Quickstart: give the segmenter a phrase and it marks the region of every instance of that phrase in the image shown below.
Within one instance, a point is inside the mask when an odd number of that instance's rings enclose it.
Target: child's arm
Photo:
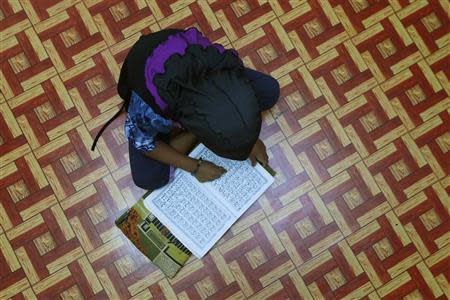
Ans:
[[[170,139],[169,144],[167,144],[160,140],[156,140],[155,147],[152,152],[147,152],[145,155],[161,162],[172,165],[178,168],[180,168],[188,172],[193,172],[197,167],[198,160],[192,158],[187,155],[198,142],[196,136],[189,132],[183,132]],[[199,168],[195,177],[201,182],[211,181],[220,177],[226,170],[222,167],[216,165],[208,161],[203,161],[202,168]]]
[[[180,168],[188,172],[191,172],[195,170],[197,163],[197,159],[194,159],[182,153],[187,152],[188,151],[182,151],[185,149],[176,149],[162,141],[158,140],[155,143],[155,148],[151,151],[145,153],[145,155],[151,158],[166,164],[175,166],[176,168]]]

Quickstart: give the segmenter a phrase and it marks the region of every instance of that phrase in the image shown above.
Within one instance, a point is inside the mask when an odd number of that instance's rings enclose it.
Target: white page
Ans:
[[[227,170],[219,179],[205,183],[205,186],[221,200],[225,206],[230,209],[237,218],[241,216],[264,192],[275,180],[258,162],[254,168],[248,160],[244,161],[238,161],[225,158],[218,156],[202,144],[200,144],[193,150],[189,156],[196,158],[202,157],[203,159],[223,167]]]
[[[197,158],[201,156],[204,159],[226,168],[227,172],[212,182],[202,183],[180,168],[175,171],[174,180],[171,184],[154,191],[144,200],[144,204],[196,257],[200,258],[204,256],[233,224],[261,195],[273,183],[274,179],[259,163],[254,168],[248,161],[235,161],[220,157],[216,155],[201,143],[193,150],[189,156]],[[198,228],[207,228],[203,232],[199,232]],[[187,217],[191,222],[182,221]]]
[[[231,212],[219,202],[210,197],[213,196],[201,185],[194,182],[196,179],[188,173],[180,169],[175,174],[174,180],[171,184],[154,191],[144,200],[144,205],[171,231],[173,235],[185,245],[196,257],[200,258],[205,255],[208,251],[223,235],[235,221],[235,218]]]

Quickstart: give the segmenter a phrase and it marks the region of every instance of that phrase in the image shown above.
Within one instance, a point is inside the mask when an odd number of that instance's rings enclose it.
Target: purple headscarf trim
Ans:
[[[198,29],[194,27],[190,27],[184,32],[174,34],[169,36],[167,40],[156,47],[146,61],[145,72],[146,84],[147,88],[153,96],[157,105],[165,112],[167,105],[161,98],[158,93],[156,88],[153,83],[153,79],[156,74],[165,73],[164,63],[172,55],[176,53],[184,55],[189,44],[199,44],[204,48],[210,45],[214,46],[222,54],[226,49],[221,45],[216,43],[212,44],[208,38],[204,37]],[[235,48],[230,50],[237,56],[239,56]]]

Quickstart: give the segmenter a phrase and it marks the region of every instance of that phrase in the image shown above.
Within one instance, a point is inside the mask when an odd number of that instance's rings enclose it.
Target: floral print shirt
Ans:
[[[154,111],[138,94],[133,91],[130,100],[127,117],[126,118],[124,128],[125,134],[129,141],[135,148],[146,152],[154,150],[155,146],[155,138],[158,132],[169,133],[174,125],[173,120],[168,120],[156,113]]]

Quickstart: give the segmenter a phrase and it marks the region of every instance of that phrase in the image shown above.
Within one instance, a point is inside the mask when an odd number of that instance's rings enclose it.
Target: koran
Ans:
[[[195,158],[201,158],[223,167],[227,170],[221,177],[213,181],[201,183],[188,172],[181,169],[176,169],[173,182],[159,189],[152,191],[144,200],[145,207],[153,213],[187,249],[198,258],[202,258],[239,218],[270,186],[274,181],[275,172],[267,165],[263,167],[258,163],[253,167],[249,160],[239,161],[224,158],[215,154],[201,143],[190,152],[189,156]]]

